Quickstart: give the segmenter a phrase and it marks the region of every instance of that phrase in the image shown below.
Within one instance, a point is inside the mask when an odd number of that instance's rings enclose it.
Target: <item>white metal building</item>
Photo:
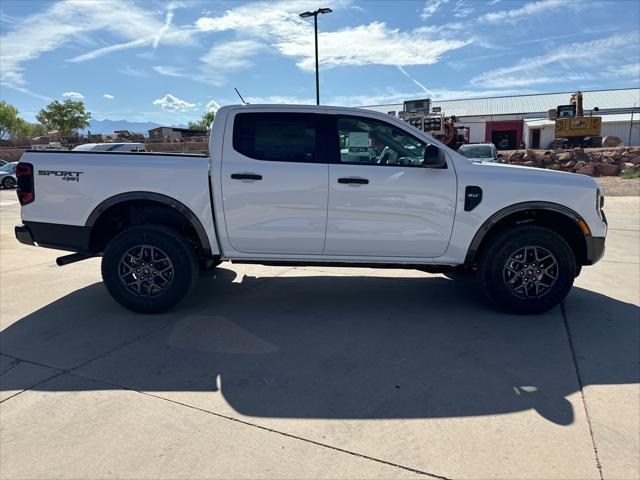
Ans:
[[[547,119],[547,111],[569,103],[572,92],[553,93],[513,96],[432,101],[432,109],[437,106],[445,116],[457,116],[456,125],[470,127],[470,142],[492,142],[497,145],[502,140],[508,140],[509,149],[518,148],[523,140],[527,148],[546,148],[554,138],[554,122]],[[640,88],[583,91],[583,102],[585,115],[590,114],[593,108],[598,107],[600,111],[592,113],[603,118],[602,136],[613,135],[619,137],[625,144],[640,145]],[[396,115],[403,109],[402,104],[363,106],[368,109]]]

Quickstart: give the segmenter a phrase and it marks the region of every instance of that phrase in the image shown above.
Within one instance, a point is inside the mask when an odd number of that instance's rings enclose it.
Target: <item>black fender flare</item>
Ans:
[[[197,216],[185,205],[173,198],[165,195],[152,192],[138,191],[133,192],[127,192],[110,197],[103,201],[97,206],[94,209],[88,217],[85,223],[86,227],[93,228],[94,224],[103,213],[111,207],[124,202],[139,200],[145,200],[154,201],[168,206],[173,208],[187,218],[193,227],[203,248],[205,255],[211,255],[212,252],[209,240],[205,230]]]
[[[541,201],[527,201],[508,206],[491,215],[481,226],[477,231],[468,249],[465,259],[465,264],[473,264],[476,260],[480,245],[485,237],[498,222],[511,215],[518,212],[530,210],[544,210],[551,211],[565,215],[569,219],[576,223],[584,221],[580,215],[573,210],[565,206],[551,202]],[[584,241],[588,241],[586,235]]]

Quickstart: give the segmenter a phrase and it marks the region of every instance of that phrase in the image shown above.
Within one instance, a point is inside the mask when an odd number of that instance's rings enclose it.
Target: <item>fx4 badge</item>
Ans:
[[[52,175],[57,177],[61,177],[62,180],[79,182],[79,176],[84,172],[70,171],[65,171],[43,170],[39,170],[38,175],[50,176]]]

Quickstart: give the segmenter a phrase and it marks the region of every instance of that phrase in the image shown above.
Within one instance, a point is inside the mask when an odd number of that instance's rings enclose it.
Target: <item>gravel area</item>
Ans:
[[[598,177],[594,179],[598,182],[602,191],[605,196],[640,196],[640,179],[626,179],[619,177]]]

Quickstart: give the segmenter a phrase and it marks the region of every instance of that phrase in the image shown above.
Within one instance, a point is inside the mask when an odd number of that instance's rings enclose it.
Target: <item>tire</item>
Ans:
[[[493,237],[481,253],[479,269],[479,279],[486,296],[500,309],[508,312],[524,314],[534,314],[543,312],[553,307],[562,301],[571,289],[576,272],[576,263],[574,253],[568,244],[561,236],[546,228],[535,226],[517,226],[504,231]]]
[[[8,176],[2,180],[2,187],[6,189],[11,189],[15,187],[16,186],[16,182],[12,177]]]
[[[160,225],[142,225],[128,228],[112,239],[107,246],[103,256],[101,270],[105,286],[112,297],[120,304],[130,310],[141,313],[161,313],[169,310],[181,301],[193,288],[198,276],[198,266],[193,250],[182,236],[170,228]],[[144,278],[146,272],[149,276]]]

